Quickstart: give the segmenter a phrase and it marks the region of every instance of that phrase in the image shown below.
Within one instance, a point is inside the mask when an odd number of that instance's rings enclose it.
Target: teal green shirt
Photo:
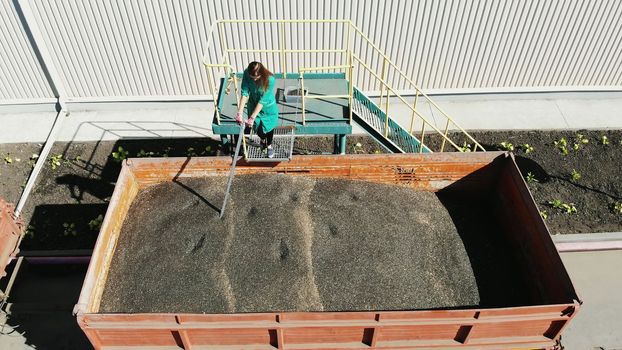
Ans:
[[[248,115],[250,116],[256,107],[258,102],[262,104],[262,108],[255,120],[254,125],[255,131],[260,125],[264,133],[270,132],[272,130],[277,126],[278,120],[278,107],[275,95],[275,84],[276,80],[273,75],[269,77],[269,82],[268,87],[265,91],[253,81],[247,71],[245,69],[243,76],[241,87],[241,92],[242,96],[248,96]]]

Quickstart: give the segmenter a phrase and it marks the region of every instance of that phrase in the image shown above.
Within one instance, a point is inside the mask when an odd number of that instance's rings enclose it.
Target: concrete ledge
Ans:
[[[557,235],[551,236],[559,252],[597,251],[604,250],[615,250],[622,249],[622,232],[606,232],[602,233],[575,234]]]

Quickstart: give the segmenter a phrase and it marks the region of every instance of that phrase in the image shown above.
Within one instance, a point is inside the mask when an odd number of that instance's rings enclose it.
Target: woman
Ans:
[[[248,101],[248,118],[246,122],[246,127],[254,129],[260,138],[262,150],[267,148],[267,155],[270,159],[274,157],[274,152],[272,145],[274,130],[278,122],[278,108],[275,96],[275,79],[272,73],[259,62],[251,62],[244,72],[241,87],[241,95],[236,120],[240,125],[243,123],[242,114],[245,106]]]

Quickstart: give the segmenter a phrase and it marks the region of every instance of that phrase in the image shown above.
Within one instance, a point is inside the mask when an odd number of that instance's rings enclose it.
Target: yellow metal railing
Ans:
[[[217,105],[217,74],[214,70],[222,70],[229,84],[233,83],[236,91],[236,101],[239,101],[236,72],[234,67],[242,66],[242,62],[249,61],[249,54],[258,55],[260,59],[253,56],[253,60],[263,61],[272,67],[278,67],[284,78],[287,78],[287,71],[299,72],[302,108],[302,123],[305,124],[305,99],[347,98],[350,112],[349,118],[352,123],[352,102],[354,85],[368,87],[372,81],[379,92],[378,105],[386,114],[384,132],[388,138],[388,120],[390,109],[400,106],[411,113],[408,133],[417,136],[422,145],[429,130],[441,136],[440,152],[444,151],[446,143],[459,151],[485,151],[483,147],[450,116],[426,94],[358,28],[349,20],[317,20],[219,20],[213,24],[203,62],[208,71],[208,85],[212,94],[218,122],[220,122],[220,112]],[[345,71],[348,84],[348,94],[336,95],[304,95],[304,74],[314,71]],[[299,35],[299,25],[305,26],[316,26],[324,32],[324,26],[333,26],[336,36],[340,31],[343,35],[340,47],[321,47],[308,48],[306,27],[302,31],[305,36],[302,41],[303,47],[288,48],[286,37],[294,32]],[[268,47],[245,48],[229,47],[227,26],[237,26],[247,30],[263,30],[267,35],[276,33],[277,40],[266,40]],[[217,48],[211,46],[216,37],[216,29],[221,51],[220,59],[215,63],[210,62],[209,51]],[[415,91],[414,101],[409,102],[400,93],[396,85],[403,86]],[[452,140],[449,133],[450,127],[463,135],[464,143],[462,147]],[[436,115],[445,119],[444,129],[440,130],[435,124],[430,122],[430,117],[435,118]],[[307,60],[322,63],[317,66],[307,65]],[[380,74],[371,66],[370,61],[379,66]],[[430,115],[426,116],[420,106],[426,106]],[[358,51],[365,51],[366,56],[355,53],[355,46]],[[421,122],[421,130],[416,133],[415,126]],[[329,40],[328,45],[339,42],[339,40]],[[372,57],[368,57],[369,48],[371,48]],[[260,46],[261,42],[252,44]],[[325,66],[324,61],[330,62]]]

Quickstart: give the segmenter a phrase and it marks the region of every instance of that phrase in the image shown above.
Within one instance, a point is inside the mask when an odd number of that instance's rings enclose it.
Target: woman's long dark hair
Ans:
[[[264,67],[260,62],[255,61],[248,64],[247,71],[250,76],[255,76],[259,75],[260,77],[255,83],[260,86],[261,86],[263,91],[267,90],[269,83],[269,77],[274,74]]]

